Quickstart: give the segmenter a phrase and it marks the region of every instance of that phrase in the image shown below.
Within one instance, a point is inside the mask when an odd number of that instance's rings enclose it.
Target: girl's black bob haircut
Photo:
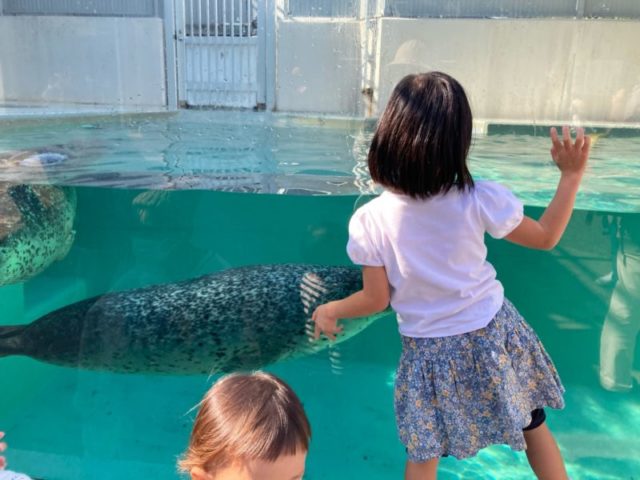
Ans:
[[[474,183],[466,164],[472,136],[472,114],[464,89],[453,77],[440,72],[407,75],[395,88],[377,126],[368,155],[368,165],[372,179],[383,186],[412,197],[424,199],[440,193],[446,193],[454,187],[460,190],[473,189]]]

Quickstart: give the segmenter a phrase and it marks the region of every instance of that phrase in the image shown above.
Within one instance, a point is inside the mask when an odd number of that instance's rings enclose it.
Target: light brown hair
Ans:
[[[274,461],[282,455],[294,455],[300,451],[307,452],[311,435],[310,425],[301,403],[294,391],[283,381],[273,375],[263,372],[257,372],[250,374],[233,374],[220,378],[207,393],[203,399],[193,427],[188,448],[178,464],[180,471],[189,472],[197,466],[210,473],[215,473],[217,469],[225,468],[236,460],[253,460]]]

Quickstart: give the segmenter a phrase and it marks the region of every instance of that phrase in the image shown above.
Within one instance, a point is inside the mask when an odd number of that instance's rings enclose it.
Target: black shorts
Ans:
[[[523,428],[523,431],[527,431],[532,430],[538,427],[543,424],[546,419],[546,415],[543,408],[539,408],[531,411],[531,421],[529,425]]]

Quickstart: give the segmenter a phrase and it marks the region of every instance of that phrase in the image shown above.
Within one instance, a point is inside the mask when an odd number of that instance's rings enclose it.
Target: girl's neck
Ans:
[[[395,195],[408,196],[407,194],[399,190],[389,187],[384,187],[384,190]]]

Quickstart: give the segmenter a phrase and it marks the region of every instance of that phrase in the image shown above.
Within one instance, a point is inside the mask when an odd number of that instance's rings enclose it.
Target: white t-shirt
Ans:
[[[487,251],[484,241],[485,232],[496,238],[503,238],[521,223],[523,216],[523,204],[506,188],[493,182],[476,181],[474,190],[462,192],[456,189],[424,200],[417,200],[407,196],[386,191],[356,211],[350,220],[347,253],[354,263],[367,266],[384,266],[391,286],[391,305],[397,314],[400,334],[411,337],[439,337],[465,333],[485,327],[500,309],[504,299],[503,287],[496,277],[496,271],[486,259]]]
[[[6,470],[0,470],[0,480],[31,480],[31,478],[26,475]]]

